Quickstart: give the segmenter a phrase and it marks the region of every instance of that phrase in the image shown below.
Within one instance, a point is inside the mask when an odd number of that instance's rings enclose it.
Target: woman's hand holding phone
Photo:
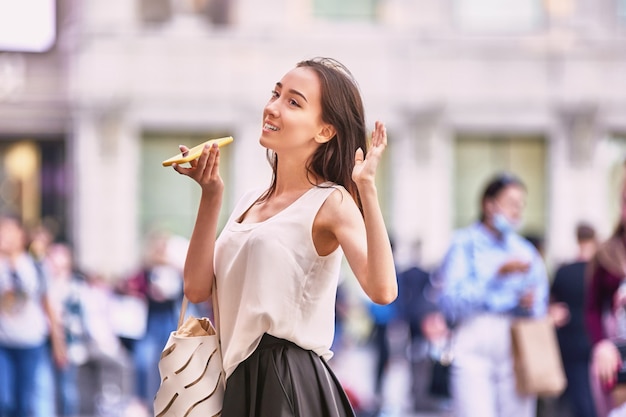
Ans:
[[[194,148],[188,149],[187,147],[181,146],[181,153],[163,161],[162,164],[164,166],[170,166],[174,164],[178,164],[179,165],[184,163],[191,162],[197,159],[201,156],[203,150],[207,145],[209,146],[216,142],[218,147],[221,147],[231,143],[233,139],[232,135],[227,137],[225,137],[214,139],[212,139],[193,147]]]

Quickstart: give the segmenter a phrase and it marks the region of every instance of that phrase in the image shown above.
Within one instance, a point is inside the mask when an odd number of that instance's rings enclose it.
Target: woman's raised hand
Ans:
[[[379,121],[376,121],[374,131],[372,132],[371,145],[366,157],[364,157],[364,151],[360,148],[356,151],[355,158],[355,166],[352,173],[352,179],[357,185],[369,182],[373,183],[374,181],[377,168],[387,144],[387,138],[386,129],[383,123]]]
[[[188,176],[197,182],[201,187],[204,192],[214,193],[222,191],[224,186],[223,181],[219,173],[219,148],[216,142],[211,145],[206,145],[203,150],[201,155],[198,159],[190,161],[191,167],[187,168],[176,164],[171,165],[180,174]],[[189,150],[186,146],[180,144],[180,150],[183,154]]]

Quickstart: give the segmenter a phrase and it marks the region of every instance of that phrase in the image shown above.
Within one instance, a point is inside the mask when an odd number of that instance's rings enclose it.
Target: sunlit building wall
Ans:
[[[617,193],[626,146],[626,9],[623,0],[449,0],[379,0],[361,1],[297,0],[239,1],[215,0],[58,0],[58,36],[53,50],[42,53],[0,53],[0,59],[14,60],[10,67],[22,75],[14,78],[0,102],[0,136],[9,143],[24,140],[59,144],[45,155],[63,152],[64,164],[58,169],[68,185],[53,203],[35,203],[67,216],[62,228],[75,245],[81,267],[113,278],[123,274],[138,263],[143,235],[156,226],[187,237],[192,230],[198,196],[197,186],[159,163],[176,152],[178,144],[196,144],[206,138],[232,134],[236,141],[223,150],[222,171],[226,185],[222,222],[238,197],[248,188],[266,185],[271,177],[263,148],[258,144],[262,110],[276,81],[299,60],[318,55],[336,57],[351,69],[363,92],[370,128],[377,119],[387,122],[390,145],[380,175],[380,197],[401,266],[416,260],[415,247],[420,247],[419,261],[430,267],[438,263],[455,228],[468,224],[478,216],[478,194],[489,176],[499,170],[513,170],[527,182],[529,193],[525,233],[544,237],[546,256],[551,264],[575,255],[574,226],[580,219],[596,224],[602,238],[609,235],[617,219]]]

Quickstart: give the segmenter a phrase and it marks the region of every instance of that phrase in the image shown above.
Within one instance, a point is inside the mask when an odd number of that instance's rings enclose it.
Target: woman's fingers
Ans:
[[[179,149],[181,153],[183,156],[187,156],[189,149],[187,146],[183,145],[179,145]],[[188,163],[193,167],[196,165],[197,161],[193,160]]]
[[[384,123],[380,122],[381,121],[376,121],[374,130],[372,134],[372,146],[375,147],[382,145],[386,145],[387,143],[386,127],[385,127]]]
[[[378,121],[375,124],[375,128],[372,134],[372,145],[367,154],[366,159],[371,160],[374,165],[374,169],[376,167],[386,147],[387,141],[386,130],[384,124]]]
[[[203,154],[200,159],[206,156],[204,164],[203,163],[204,169],[201,175],[201,183],[207,183],[212,180],[216,178],[219,174],[219,150],[218,146],[215,142],[211,147],[207,146],[203,151]]]
[[[218,149],[217,144],[213,144],[213,146],[209,145],[205,146],[199,158],[190,162],[191,167],[184,167],[178,164],[172,164],[174,170],[183,175],[189,176],[201,184],[209,180],[215,169],[216,154],[218,153]],[[185,146],[181,145],[180,148],[183,153],[189,150]]]
[[[387,128],[386,128],[384,123],[382,122],[376,121],[375,130],[377,134],[377,141],[376,145],[387,145]]]
[[[207,169],[209,159],[210,147],[209,145],[205,145],[200,156],[197,160],[196,165],[198,178],[197,176],[196,181],[203,182],[201,181],[204,177],[205,173]]]

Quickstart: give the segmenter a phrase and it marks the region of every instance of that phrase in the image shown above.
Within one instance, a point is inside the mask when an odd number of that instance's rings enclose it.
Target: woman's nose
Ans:
[[[278,109],[277,100],[271,100],[273,101],[269,101],[265,107],[265,113],[273,116],[277,116],[279,112],[278,113]]]

